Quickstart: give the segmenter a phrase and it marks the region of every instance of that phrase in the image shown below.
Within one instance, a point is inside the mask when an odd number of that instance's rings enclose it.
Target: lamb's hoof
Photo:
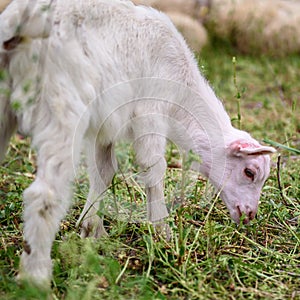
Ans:
[[[82,238],[86,238],[90,237],[99,238],[108,235],[104,227],[103,223],[103,219],[96,215],[96,216],[86,218],[83,222],[82,224],[81,235]]]
[[[153,226],[156,234],[161,237],[168,241],[170,241],[172,236],[172,232],[170,226],[163,221],[161,220],[159,221],[153,222]]]
[[[34,255],[29,255],[24,251],[22,254],[20,264],[20,269],[16,279],[20,284],[27,284],[31,285],[40,289],[47,290],[51,288],[52,263],[50,258],[41,258]]]
[[[51,289],[51,280],[48,278],[41,279],[34,276],[32,276],[22,271],[19,271],[18,275],[16,277],[16,282],[21,286],[28,286],[33,287],[36,289],[38,289],[44,291],[50,291]]]

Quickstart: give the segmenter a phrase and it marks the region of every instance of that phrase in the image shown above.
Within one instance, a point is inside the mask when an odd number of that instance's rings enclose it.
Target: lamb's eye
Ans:
[[[252,170],[248,168],[245,168],[244,172],[247,177],[249,178],[253,181],[255,176],[255,172]]]

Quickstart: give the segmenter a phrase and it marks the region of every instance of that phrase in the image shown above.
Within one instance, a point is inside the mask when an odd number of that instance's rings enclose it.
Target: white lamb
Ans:
[[[36,179],[24,193],[24,231],[25,245],[21,260],[20,276],[40,282],[48,281],[51,277],[51,246],[61,220],[65,215],[71,203],[71,186],[82,147],[87,152],[90,191],[82,216],[82,236],[99,236],[105,232],[102,221],[97,215],[100,197],[109,185],[116,170],[116,159],[114,153],[114,144],[121,139],[133,140],[137,161],[141,167],[148,200],[148,220],[154,223],[160,222],[169,214],[164,201],[163,180],[166,164],[164,157],[166,138],[171,140],[185,150],[191,150],[202,158],[201,172],[211,180],[227,206],[234,221],[238,223],[243,213],[247,224],[256,215],[262,186],[269,173],[269,154],[274,152],[274,148],[262,146],[247,133],[233,128],[229,118],[220,102],[197,68],[197,63],[182,37],[165,15],[149,8],[134,6],[131,2],[122,0],[55,0],[13,0],[0,16],[0,43],[1,67],[8,71],[1,82],[11,93],[2,93],[0,101],[0,134],[1,156],[5,151],[4,147],[17,124],[20,132],[32,136],[32,142],[38,153]]]

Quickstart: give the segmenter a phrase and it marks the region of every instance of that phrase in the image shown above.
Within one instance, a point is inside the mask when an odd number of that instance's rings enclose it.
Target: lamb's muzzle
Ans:
[[[247,205],[243,208],[238,205],[236,207],[240,220],[243,219],[243,223],[246,224],[247,224],[252,220],[254,219],[257,212],[257,208],[255,209],[253,209],[248,206]]]

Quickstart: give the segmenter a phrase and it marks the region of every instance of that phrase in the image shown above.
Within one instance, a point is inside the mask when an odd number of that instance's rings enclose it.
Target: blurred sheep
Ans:
[[[179,12],[183,14],[188,15],[198,20],[202,20],[205,16],[207,12],[207,8],[209,7],[211,0],[156,0],[133,0],[134,3],[139,5],[143,5],[150,6],[164,12]]]
[[[184,37],[191,49],[196,52],[200,52],[203,47],[207,44],[208,38],[206,29],[196,20],[189,16],[182,13],[176,12],[167,12],[168,15],[177,28],[181,33]]]
[[[244,53],[255,54],[259,53],[268,54],[279,56],[300,51],[300,2],[291,0],[254,0],[250,1],[246,0],[213,0],[212,6],[210,11],[209,20],[211,27],[216,35],[224,39],[228,39],[235,43],[238,49]]]
[[[0,14],[2,12],[11,1],[12,0],[0,0]]]
[[[207,15],[210,0],[166,0],[162,1],[158,0],[133,0],[134,4],[141,5],[150,6],[166,13],[170,18],[177,28],[182,34],[186,40],[191,49],[196,52],[200,52],[203,47],[207,44],[208,38],[207,31],[201,23]]]

